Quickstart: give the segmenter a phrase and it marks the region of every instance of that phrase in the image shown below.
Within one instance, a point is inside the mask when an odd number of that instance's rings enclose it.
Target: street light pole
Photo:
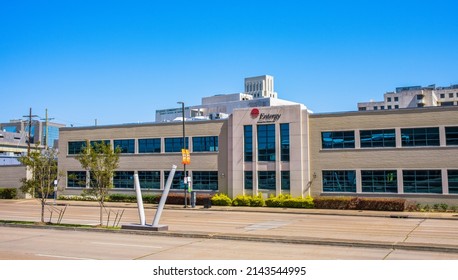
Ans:
[[[182,105],[182,138],[183,136],[182,143],[182,149],[186,149],[185,140],[185,109],[184,102],[177,102],[177,103]],[[183,164],[183,174],[184,192],[184,208],[187,208],[187,193],[186,184],[185,182],[187,181],[186,177],[186,164]]]

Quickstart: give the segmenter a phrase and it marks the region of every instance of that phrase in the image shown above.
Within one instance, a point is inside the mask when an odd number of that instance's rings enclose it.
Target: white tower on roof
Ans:
[[[245,78],[245,93],[252,95],[254,99],[259,98],[277,98],[277,94],[274,90],[274,80],[273,76],[268,75],[264,75],[262,76],[261,76]]]

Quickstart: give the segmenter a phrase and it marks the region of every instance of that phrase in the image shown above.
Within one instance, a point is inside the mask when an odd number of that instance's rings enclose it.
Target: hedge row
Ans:
[[[314,208],[314,200],[312,197],[308,196],[304,198],[300,197],[294,198],[289,195],[280,195],[278,196],[272,196],[266,200],[266,206],[271,207],[275,207],[296,208]]]
[[[333,209],[356,210],[364,210],[387,211],[403,211],[408,207],[407,203],[405,199],[394,199],[372,198],[346,197],[318,197],[314,199],[315,208],[322,209]]]
[[[0,188],[0,199],[15,199],[17,196],[17,189],[13,188]]]

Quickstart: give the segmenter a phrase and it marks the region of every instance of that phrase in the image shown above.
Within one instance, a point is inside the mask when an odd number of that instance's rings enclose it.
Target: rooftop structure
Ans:
[[[299,104],[294,102],[278,99],[278,95],[274,90],[274,76],[264,75],[261,76],[245,78],[245,84],[244,86],[245,92],[241,93],[225,94],[220,94],[208,97],[202,97],[202,105],[197,105],[185,107],[185,118],[188,120],[204,120],[225,119],[236,109],[256,107],[264,107],[288,105]],[[165,109],[156,111],[156,122],[160,122],[181,121],[182,115],[182,108],[178,108]]]

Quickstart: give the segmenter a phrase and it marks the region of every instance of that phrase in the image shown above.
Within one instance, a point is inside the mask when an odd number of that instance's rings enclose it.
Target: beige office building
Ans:
[[[438,107],[377,111],[368,111],[322,114],[313,114],[302,104],[236,109],[226,120],[186,121],[186,142],[191,152],[191,164],[186,167],[195,191],[217,191],[233,197],[239,194],[261,194],[265,195],[287,193],[296,196],[326,196],[403,197],[422,202],[444,202],[457,205],[458,191],[458,107]],[[133,174],[138,173],[143,191],[161,191],[172,165],[179,166],[172,187],[176,191],[183,187],[183,167],[181,163],[182,133],[182,122],[135,124],[60,129],[60,143],[59,168],[68,175],[72,174],[80,180],[66,179],[59,182],[65,194],[80,194],[87,186],[78,184],[81,180],[88,179],[89,174],[81,168],[75,157],[87,141],[108,141],[112,145],[121,147],[120,165],[113,182],[115,187],[113,192],[133,192]]]

